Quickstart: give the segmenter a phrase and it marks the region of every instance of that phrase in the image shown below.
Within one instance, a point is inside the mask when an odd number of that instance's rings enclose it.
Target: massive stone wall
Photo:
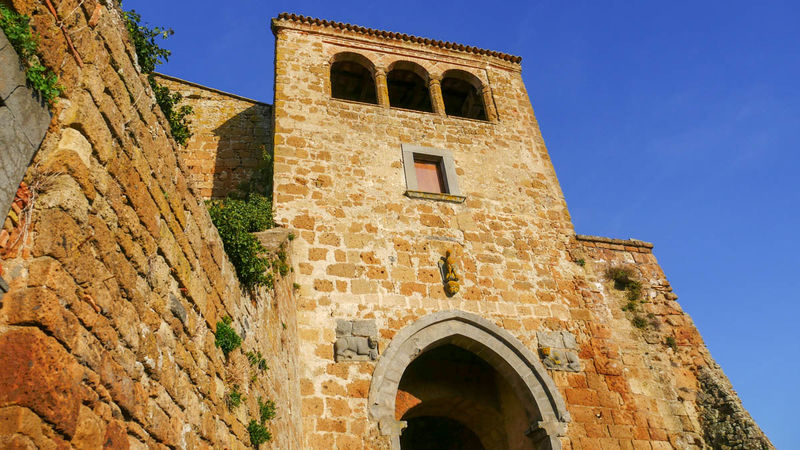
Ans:
[[[237,280],[201,198],[195,195],[178,147],[168,134],[168,125],[155,103],[146,79],[140,73],[117,5],[95,1],[54,1],[55,15],[41,2],[11,1],[16,10],[32,16],[33,29],[39,34],[43,63],[56,69],[65,91],[53,110],[54,119],[18,194],[32,220],[13,225],[24,230],[29,238],[2,243],[0,264],[11,290],[2,297],[0,323],[0,446],[26,448],[79,447],[150,448],[240,448],[250,446],[246,425],[258,415],[258,397],[275,399],[279,415],[270,423],[275,448],[301,448],[297,382],[295,309],[291,275],[277,281],[275,290],[244,291]],[[214,343],[214,328],[222,316],[230,316],[244,346],[226,359]],[[261,351],[270,368],[258,373],[247,363],[243,350]],[[247,398],[237,409],[228,408],[225,397],[235,383]],[[290,247],[284,230],[276,243]]]
[[[453,46],[430,46],[423,40],[306,18],[283,16],[273,22],[276,38],[275,131],[275,206],[278,221],[299,231],[295,249],[296,275],[300,287],[298,321],[303,361],[301,386],[304,432],[315,448],[383,448],[393,445],[389,435],[400,425],[378,424],[367,399],[376,369],[368,348],[353,352],[361,358],[335,358],[343,334],[336,331],[340,321],[374,322],[379,355],[413,324],[446,310],[459,310],[479,316],[504,330],[531,351],[549,347],[538,340],[560,336],[559,352],[576,351],[580,361],[569,361],[565,371],[553,360],[547,372],[572,417],[564,433],[553,428],[564,448],[689,448],[706,446],[696,393],[698,389],[695,369],[711,361],[690,319],[678,307],[648,245],[635,242],[620,246],[620,252],[606,254],[611,244],[577,238],[520,75],[520,66],[507,60]],[[432,78],[431,89],[446,70],[460,68],[481,81],[493,113],[488,122],[388,107],[384,100],[385,75],[398,60],[415,63]],[[401,150],[403,144],[450,150],[464,203],[405,197],[406,182]],[[342,52],[353,52],[375,69],[379,105],[332,99],[329,76],[332,61]],[[618,261],[635,265],[646,280],[648,330],[635,328],[622,309],[625,301],[603,276],[604,266]],[[450,297],[445,292],[438,262],[450,250],[460,276],[460,292]],[[673,330],[678,350],[669,349],[655,324]],[[396,403],[399,419],[411,401],[399,392]],[[392,376],[399,377],[404,368],[391,366]]]

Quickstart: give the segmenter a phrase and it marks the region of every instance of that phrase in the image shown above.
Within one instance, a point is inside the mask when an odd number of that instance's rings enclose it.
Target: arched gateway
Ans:
[[[536,356],[512,335],[483,318],[461,311],[443,311],[423,317],[399,332],[380,357],[374,372],[369,394],[370,415],[378,422],[382,434],[390,436],[393,450],[408,447],[425,448],[421,440],[445,434],[451,439],[459,439],[462,448],[491,449],[561,449],[559,436],[563,436],[570,418],[564,403],[553,382]]]

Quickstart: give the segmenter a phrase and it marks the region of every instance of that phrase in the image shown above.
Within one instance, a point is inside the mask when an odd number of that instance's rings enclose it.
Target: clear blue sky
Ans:
[[[272,103],[274,40],[268,26],[269,19],[284,11],[478,46],[523,56],[523,75],[578,233],[650,241],[684,308],[688,311],[752,415],[778,448],[800,448],[800,432],[795,411],[800,405],[800,333],[796,324],[800,309],[798,290],[800,248],[800,136],[800,2],[751,1],[595,2],[520,1],[516,2],[326,1],[278,0],[180,1],[124,0],[124,7],[137,9],[150,24],[171,27],[177,32],[164,45],[174,51],[170,62],[157,70],[218,89]]]

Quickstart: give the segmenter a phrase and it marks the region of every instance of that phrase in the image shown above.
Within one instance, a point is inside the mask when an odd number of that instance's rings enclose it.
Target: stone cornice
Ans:
[[[288,13],[282,13],[272,20],[271,26],[274,33],[286,23],[290,22],[349,31],[369,36],[378,37],[390,40],[403,41],[465,53],[488,56],[516,64],[520,64],[522,57],[467,45],[421,37],[406,34],[374,29],[356,25]]]

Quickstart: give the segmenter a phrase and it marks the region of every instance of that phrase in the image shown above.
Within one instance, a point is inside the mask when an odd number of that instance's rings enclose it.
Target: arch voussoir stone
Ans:
[[[374,372],[369,394],[369,407],[371,417],[378,422],[381,432],[390,437],[393,449],[399,449],[399,437],[406,423],[395,419],[395,399],[400,381],[407,366],[422,353],[444,344],[453,344],[472,352],[486,361],[511,385],[532,418],[537,418],[530,426],[528,434],[540,449],[561,449],[559,437],[564,435],[570,418],[564,401],[546,370],[534,353],[507,331],[479,316],[458,310],[438,312],[425,316],[398,332],[379,359]]]

